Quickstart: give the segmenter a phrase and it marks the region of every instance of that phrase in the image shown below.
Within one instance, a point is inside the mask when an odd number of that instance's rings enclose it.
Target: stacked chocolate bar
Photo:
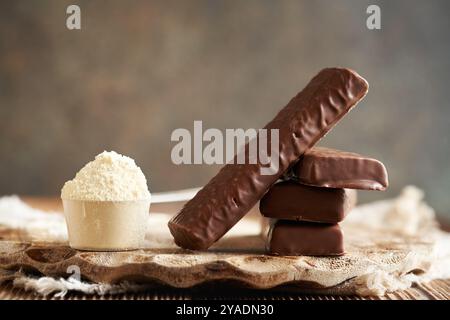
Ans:
[[[271,219],[267,240],[267,249],[271,254],[282,255],[340,255],[344,253],[344,238],[339,224],[357,203],[356,189],[369,190],[384,190],[388,184],[388,179],[385,167],[380,161],[352,153],[317,147],[306,152],[294,166],[287,179],[272,186],[260,201],[260,211],[263,216]]]

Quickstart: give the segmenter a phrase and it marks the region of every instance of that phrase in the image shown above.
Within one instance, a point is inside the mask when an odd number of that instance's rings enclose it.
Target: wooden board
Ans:
[[[157,298],[162,294],[171,297],[198,298],[214,296],[226,297],[229,291],[235,297],[237,292],[242,293],[243,297],[255,295],[262,297],[289,297],[320,294],[325,297],[339,295],[354,296],[358,287],[354,280],[373,266],[390,273],[399,270],[405,272],[420,273],[426,270],[429,263],[427,259],[433,244],[414,237],[405,238],[391,237],[383,231],[379,234],[371,230],[362,233],[360,227],[347,233],[347,254],[342,257],[279,257],[269,256],[264,253],[264,241],[260,234],[260,222],[251,215],[239,223],[227,236],[206,252],[194,252],[177,248],[167,230],[167,219],[171,216],[153,214],[146,246],[143,250],[124,252],[85,252],[72,249],[65,242],[36,240],[25,232],[0,227],[0,270],[22,270],[30,274],[57,277],[67,277],[67,268],[74,265],[79,266],[83,279],[88,281],[114,284],[125,280],[151,284],[150,289],[142,296]],[[414,288],[402,294],[390,298],[448,298],[448,282],[433,282],[432,287]],[[20,297],[26,295],[21,289],[11,289],[10,281],[6,281],[1,288],[7,297],[15,296]],[[140,294],[117,295],[117,298],[140,297]],[[410,257],[413,252],[416,264],[410,266]],[[75,298],[84,295],[71,294]]]
[[[409,257],[413,251],[418,262],[405,272],[423,272],[428,264],[426,259],[431,249],[430,244],[412,239],[402,242],[391,242],[385,237],[364,235],[364,240],[349,237],[346,255],[339,257],[281,257],[266,255],[264,249],[264,239],[260,236],[259,223],[255,220],[245,219],[231,232],[210,250],[205,252],[196,252],[178,248],[166,230],[168,215],[161,215],[152,217],[151,230],[160,230],[148,234],[146,248],[134,251],[110,252],[94,252],[80,251],[70,248],[67,243],[45,242],[28,239],[26,234],[15,233],[8,229],[0,230],[0,268],[6,270],[21,270],[52,277],[68,277],[67,271],[70,266],[78,266],[84,279],[96,283],[116,284],[125,281],[135,281],[163,285],[175,288],[188,288],[220,282],[222,287],[236,287],[258,289],[288,290],[299,293],[346,294],[355,294],[358,287],[354,279],[374,267],[387,272],[404,269],[410,262]],[[369,239],[379,239],[377,243]],[[425,263],[421,266],[422,259]]]

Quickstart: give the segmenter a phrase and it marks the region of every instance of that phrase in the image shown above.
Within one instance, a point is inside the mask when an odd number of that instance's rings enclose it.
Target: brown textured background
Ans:
[[[237,1],[113,1],[5,0],[0,2],[0,194],[57,195],[64,181],[73,177],[76,171],[99,152],[112,149],[135,158],[148,178],[151,192],[202,185],[218,170],[217,166],[176,166],[171,164],[170,153],[172,146],[170,135],[175,128],[192,128],[194,120],[203,120],[205,128],[239,128],[262,127],[317,71],[326,66],[347,66],[355,69],[369,80],[371,89],[366,99],[320,144],[374,156],[384,162],[389,169],[391,186],[388,193],[395,194],[406,184],[413,183],[425,189],[430,202],[441,212],[450,214],[450,110],[448,88],[450,82],[449,1],[356,1],[267,1],[259,0]],[[365,28],[366,7],[374,2],[382,7],[382,31],[370,31]],[[70,31],[65,28],[66,8],[70,4],[80,4],[82,12],[82,31]],[[378,198],[386,194],[365,192],[362,200]]]

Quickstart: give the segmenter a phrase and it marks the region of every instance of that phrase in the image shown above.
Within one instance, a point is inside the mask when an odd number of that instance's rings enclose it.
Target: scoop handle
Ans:
[[[187,201],[193,198],[201,188],[187,188],[189,189],[184,189],[164,192],[152,193],[151,202],[152,204],[157,203],[163,203],[176,202]]]

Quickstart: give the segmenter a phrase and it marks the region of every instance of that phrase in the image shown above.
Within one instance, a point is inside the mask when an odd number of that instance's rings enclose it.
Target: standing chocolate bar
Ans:
[[[266,125],[265,129],[279,129],[279,169],[272,175],[261,175],[260,168],[265,167],[261,163],[253,164],[228,164],[223,167],[216,176],[197,193],[169,223],[169,228],[177,245],[190,249],[206,249],[219,239],[245,215],[261,198],[268,189],[299,159],[302,154],[310,148],[332,128],[355,104],[365,96],[368,90],[368,83],[355,72],[348,69],[330,68],[323,70],[311,80],[309,84],[282,109],[273,120]],[[245,152],[248,153],[248,143],[245,147]]]

